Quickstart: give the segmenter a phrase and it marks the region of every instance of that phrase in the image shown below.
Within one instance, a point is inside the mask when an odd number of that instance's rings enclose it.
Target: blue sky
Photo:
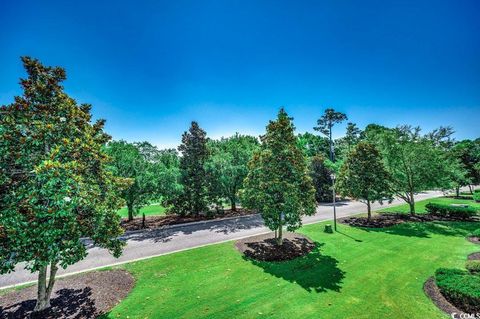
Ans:
[[[68,79],[65,83],[66,91],[79,101],[93,104],[93,116],[107,119],[106,131],[115,138],[133,141],[147,140],[162,147],[175,146],[191,120],[197,120],[212,138],[239,132],[257,135],[263,133],[267,121],[275,116],[279,107],[283,105],[294,119],[299,132],[310,131],[325,108],[331,107],[347,113],[349,119],[362,127],[372,122],[390,126],[407,123],[421,126],[429,130],[441,125],[452,125],[457,132],[456,139],[480,137],[480,2],[475,0],[429,1],[206,1],[25,1],[3,1],[0,5],[0,42],[0,104],[10,103],[19,92],[18,77],[25,76],[18,56],[28,55],[38,58],[46,64],[63,66],[67,69]],[[345,127],[339,126],[335,132],[336,137],[342,135]]]

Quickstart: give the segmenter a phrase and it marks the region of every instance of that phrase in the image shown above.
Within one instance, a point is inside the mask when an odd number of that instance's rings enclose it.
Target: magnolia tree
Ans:
[[[116,212],[123,204],[116,191],[126,185],[127,181],[114,177],[107,167],[108,157],[102,148],[109,138],[103,131],[104,120],[91,124],[90,105],[79,105],[65,93],[60,83],[67,78],[64,69],[57,67],[46,67],[36,60],[24,56],[23,63],[29,78],[20,80],[24,95],[16,97],[14,103],[0,107],[0,272],[5,273],[13,271],[16,264],[24,262],[26,269],[38,273],[38,296],[35,311],[40,311],[49,307],[57,270],[78,262],[88,253],[80,238],[89,236],[96,245],[107,249],[117,257],[121,254],[123,243],[117,237],[123,233]]]
[[[208,182],[207,173],[205,168],[209,155],[209,151],[207,147],[207,142],[206,133],[197,123],[193,121],[189,130],[182,135],[182,144],[177,148],[181,153],[179,164],[180,175],[178,179],[179,185],[178,189],[173,194],[169,194],[167,199],[163,202],[168,205],[172,205],[175,212],[184,216],[190,214],[197,215],[208,210]]]
[[[268,228],[276,231],[277,244],[282,245],[282,230],[285,225],[288,231],[293,231],[301,227],[301,215],[313,215],[315,211],[315,192],[309,174],[305,157],[297,145],[293,124],[285,111],[281,109],[278,114],[277,120],[269,122],[265,135],[260,138],[262,142],[259,150],[255,152],[252,159],[249,163],[249,172],[245,180],[242,203],[248,208],[259,210]]]
[[[346,159],[340,170],[337,186],[342,195],[363,201],[367,206],[368,218],[369,222],[371,218],[371,203],[377,201],[381,202],[385,200],[392,200],[392,195],[389,183],[389,175],[385,168],[380,154],[373,144],[364,142],[360,142],[349,154]]]

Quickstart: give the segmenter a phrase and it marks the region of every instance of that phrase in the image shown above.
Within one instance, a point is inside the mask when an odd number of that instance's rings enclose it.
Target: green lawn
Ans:
[[[143,212],[146,216],[159,215],[165,215],[166,208],[161,205],[162,204],[157,203],[156,204],[152,204],[144,207],[140,209],[140,212],[138,216],[141,216]],[[123,218],[129,217],[128,216],[128,212],[127,207],[122,207],[118,212],[119,215]]]
[[[480,246],[468,242],[464,237],[475,228],[480,227],[480,223],[438,223],[408,223],[385,229],[368,230],[339,225],[339,233],[326,235],[323,231],[324,223],[305,226],[299,230],[317,242],[318,249],[303,258],[283,263],[254,262],[244,259],[231,242],[213,245],[124,265],[137,278],[136,286],[127,298],[114,308],[106,318],[425,318],[446,318],[423,293],[422,286],[426,279],[439,267],[463,267],[468,254],[480,250]]]
[[[473,201],[475,200],[461,199],[450,198],[445,197],[435,198],[416,202],[416,213],[426,213],[425,206],[429,203],[449,204],[466,204],[476,208],[480,210],[480,203]],[[404,204],[397,206],[391,207],[379,210],[378,212],[392,212],[405,213],[409,213],[410,209],[408,204]]]

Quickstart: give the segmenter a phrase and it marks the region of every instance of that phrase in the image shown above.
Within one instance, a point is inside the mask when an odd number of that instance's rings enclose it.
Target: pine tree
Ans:
[[[279,111],[277,121],[272,121],[268,124],[266,133],[261,139],[262,143],[260,149],[254,155],[249,164],[249,171],[246,179],[242,196],[242,202],[247,208],[256,209],[262,216],[267,227],[276,231],[278,244],[282,245],[282,231],[284,226],[291,232],[302,226],[301,215],[311,215],[315,213],[315,191],[308,173],[307,163],[304,155],[297,145],[293,123],[283,108]]]

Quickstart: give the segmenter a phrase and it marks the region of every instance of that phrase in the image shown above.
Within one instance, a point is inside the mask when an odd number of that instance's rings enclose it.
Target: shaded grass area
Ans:
[[[448,197],[438,197],[440,198],[435,198],[419,201],[415,203],[416,213],[427,213],[425,206],[429,203],[433,203],[449,205],[452,204],[464,205],[468,205],[480,210],[480,203],[473,200],[463,199],[459,199]],[[376,212],[386,212],[405,213],[409,213],[410,211],[408,203],[396,206],[390,207],[379,210]]]
[[[144,212],[146,216],[162,215],[165,215],[167,209],[160,204],[158,203],[155,204],[152,204],[141,208],[139,214],[137,214],[137,217],[141,217]],[[119,215],[123,218],[127,218],[128,216],[128,211],[127,207],[122,207],[118,212]]]
[[[428,223],[406,223],[386,229],[361,229],[339,224],[339,233],[329,234],[323,233],[324,223],[309,225],[301,228],[300,232],[310,237],[316,244],[316,248],[307,256],[287,262],[259,262],[244,258],[234,247],[234,242],[230,242],[204,247],[125,265],[126,269],[134,274],[137,281],[136,286],[129,296],[104,318],[192,318],[400,318],[446,318],[423,293],[423,283],[440,267],[452,267],[463,268],[468,254],[480,250],[477,246],[464,239],[474,229],[480,227],[480,223],[456,222],[432,222]]]

